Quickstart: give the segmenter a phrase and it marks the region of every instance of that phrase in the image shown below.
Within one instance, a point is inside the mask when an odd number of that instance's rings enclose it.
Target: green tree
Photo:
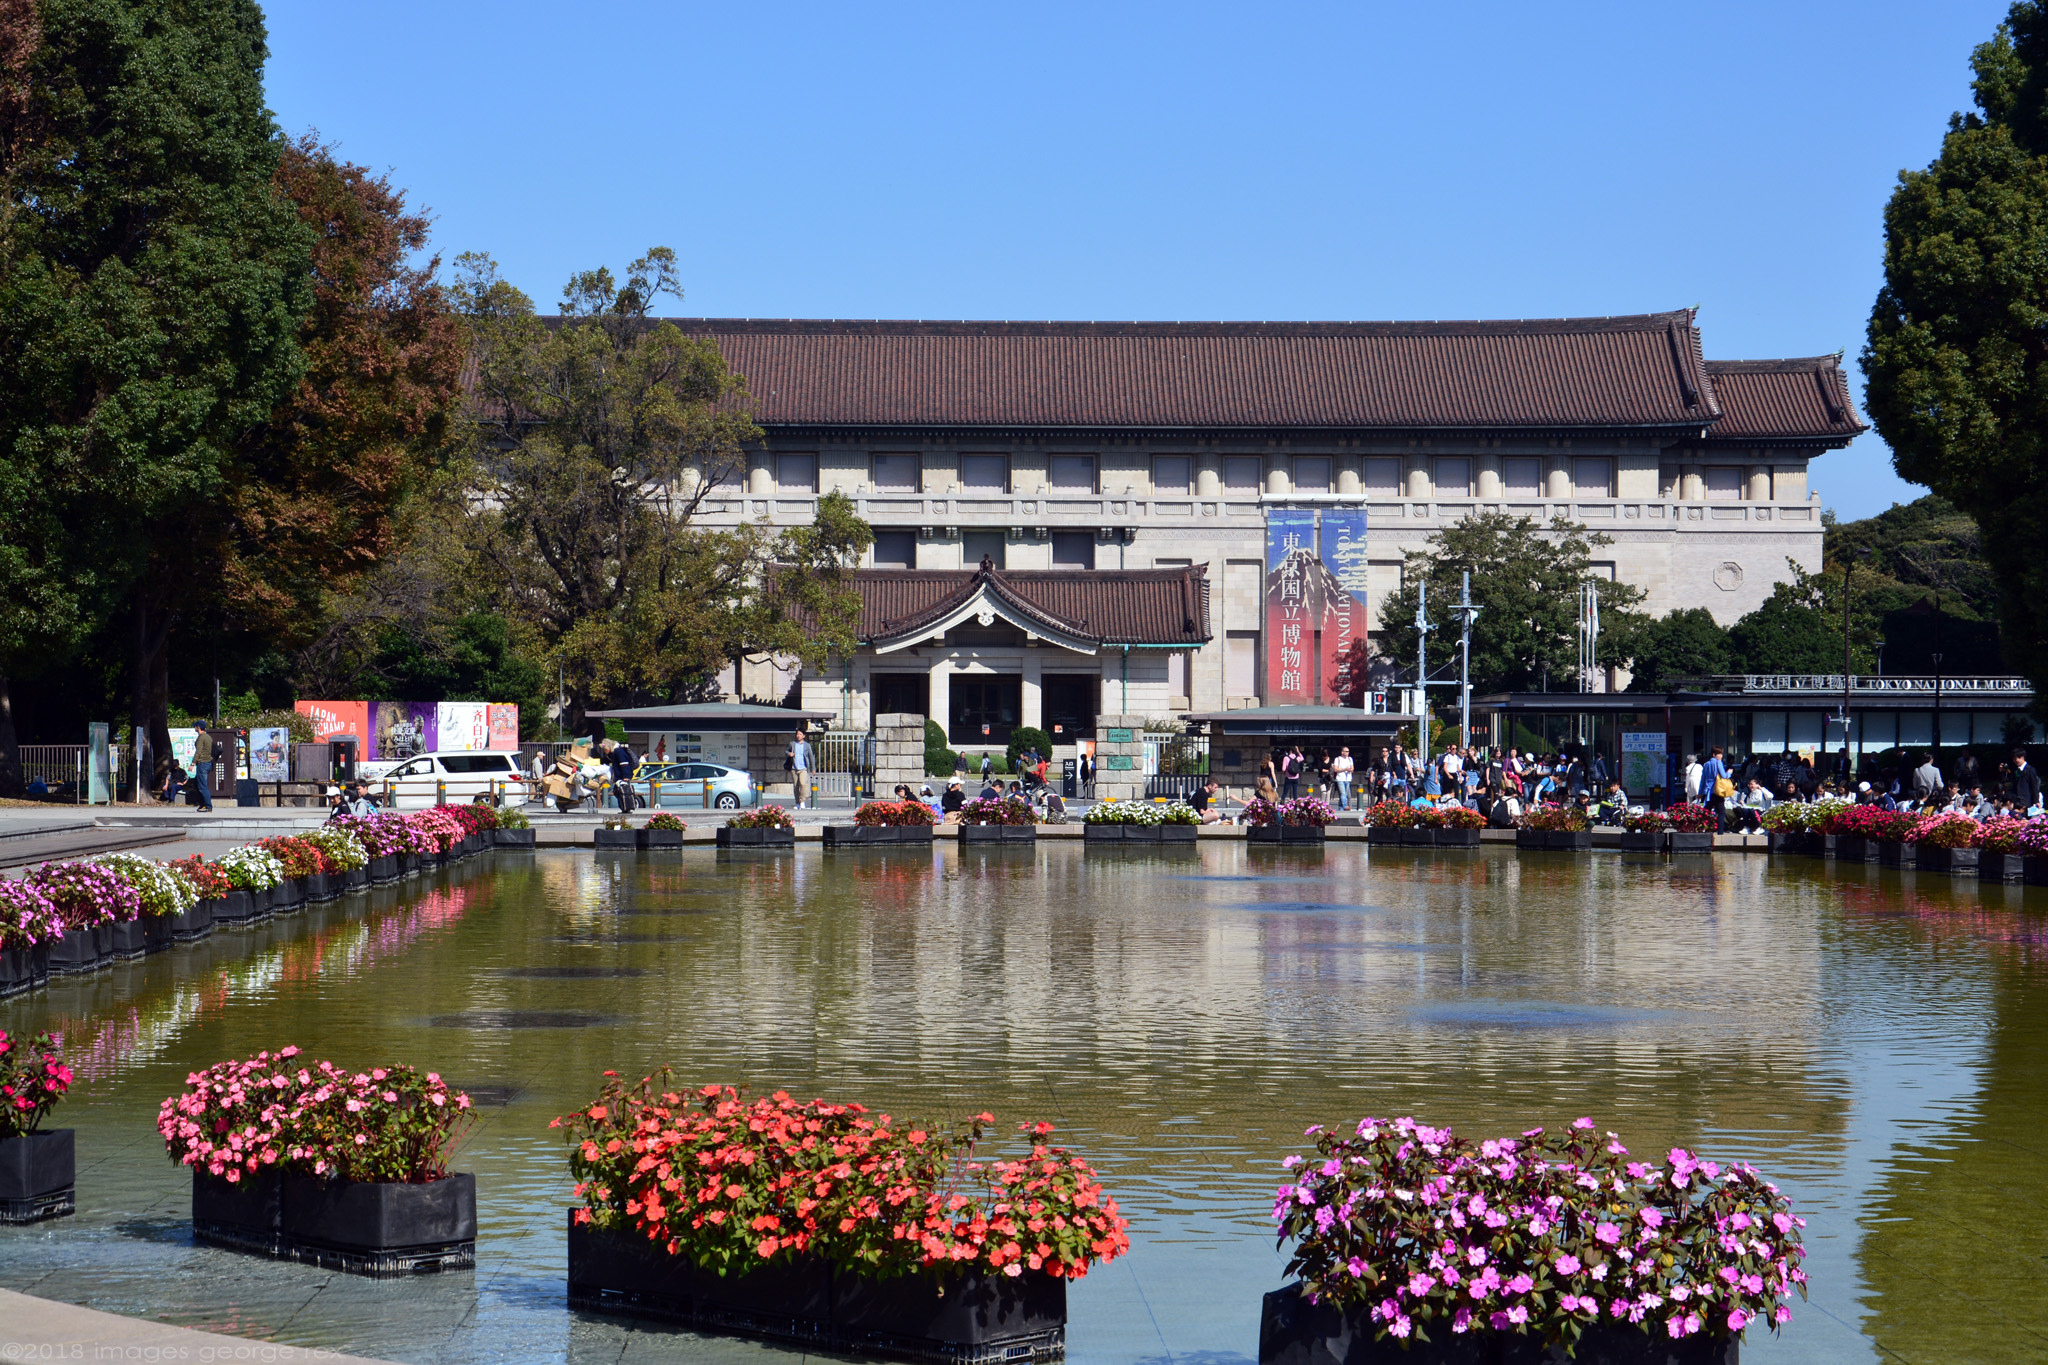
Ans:
[[[1793,578],[1778,584],[1765,602],[1728,629],[1729,666],[1733,672],[1839,674],[1845,660],[1842,615],[1844,574],[1837,568],[1810,575],[1788,560]],[[1881,631],[1880,598],[1877,580],[1859,568],[1854,575],[1849,640],[1851,670],[1858,673],[1874,672]]]
[[[2038,513],[2048,502],[2048,208],[2048,14],[2034,0],[2021,0],[1990,40],[1973,52],[1975,111],[1953,115],[1939,155],[1925,170],[1903,172],[1885,213],[1884,284],[1874,306],[1862,359],[1868,408],[1902,476],[1929,487],[1976,520],[1995,579],[2006,655],[2033,680],[2038,691],[2048,691],[2048,525]]]
[[[575,275],[563,292],[563,315],[551,324],[539,319],[527,297],[500,278],[487,256],[461,257],[457,293],[473,326],[482,435],[475,461],[473,529],[478,560],[508,616],[535,631],[566,680],[572,732],[591,701],[666,700],[748,654],[781,654],[812,668],[852,649],[860,602],[844,575],[873,537],[843,495],[821,498],[812,524],[776,531],[759,523],[711,530],[693,524],[704,500],[743,471],[745,447],[762,436],[748,415],[744,377],[730,372],[716,346],[651,315],[660,295],[681,296],[672,251],[657,247],[630,266],[622,283],[604,268]]]
[[[1607,580],[1593,570],[1592,551],[1612,542],[1560,517],[1545,527],[1530,518],[1492,511],[1473,516],[1433,534],[1425,548],[1408,554],[1402,586],[1383,599],[1374,647],[1382,658],[1412,671],[1416,647],[1415,619],[1419,584],[1427,581],[1428,615],[1434,627],[1428,645],[1432,677],[1456,672],[1460,635],[1451,604],[1458,600],[1463,572],[1470,571],[1472,600],[1481,607],[1471,630],[1471,678],[1475,693],[1534,690],[1545,684],[1555,690],[1571,690],[1577,665],[1579,592],[1582,583],[1598,582],[1601,596],[1601,664],[1626,666],[1644,619],[1635,608],[1644,595],[1640,588]]]
[[[1675,610],[1642,626],[1632,657],[1630,691],[1666,691],[1675,679],[1728,672],[1731,650],[1728,631],[1719,625],[1707,608],[1695,607]]]

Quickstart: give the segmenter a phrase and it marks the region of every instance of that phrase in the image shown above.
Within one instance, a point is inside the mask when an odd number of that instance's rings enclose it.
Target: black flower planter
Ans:
[[[531,827],[524,829],[500,829],[495,831],[495,841],[497,848],[532,849],[536,847],[535,832]]]
[[[138,959],[146,955],[150,950],[147,924],[142,918],[131,920],[116,921],[107,926],[109,933],[108,958],[122,961]]]
[[[1400,846],[1408,841],[1402,837],[1414,831],[1394,826],[1371,825],[1367,827],[1367,841],[1369,846]]]
[[[474,1267],[475,1177],[467,1173],[424,1184],[334,1182],[267,1171],[230,1182],[195,1168],[193,1183],[193,1224],[195,1241],[372,1276]]]
[[[273,1170],[254,1173],[244,1172],[233,1182],[193,1167],[192,1210],[193,1233],[195,1242],[274,1256],[281,1254],[281,1177]]]
[[[93,926],[92,930],[98,959],[97,965],[104,966],[114,960],[115,929],[113,921],[106,921]]]
[[[1322,844],[1327,840],[1324,826],[1292,826],[1275,824],[1247,827],[1247,839],[1251,844]]]
[[[0,1000],[46,984],[49,974],[49,946],[44,944],[0,948]]]
[[[963,824],[957,827],[959,843],[963,844],[1034,844],[1037,836],[1036,826],[978,825]]]
[[[1197,827],[1190,825],[1160,825],[1084,824],[1084,843],[1114,843],[1143,844],[1195,843],[1197,839]]]
[[[103,960],[99,944],[99,936],[92,926],[69,929],[63,938],[49,944],[48,967],[50,974],[60,976],[84,974],[96,970]]]
[[[1586,851],[1592,848],[1592,835],[1590,831],[1563,831],[1518,829],[1516,842],[1519,849],[1538,849],[1552,851]]]
[[[1482,830],[1478,828],[1437,828],[1432,830],[1420,831],[1432,835],[1431,843],[1436,847],[1477,848],[1482,844],[1481,838]]]
[[[173,915],[145,915],[139,922],[143,930],[146,952],[153,953],[170,950],[176,940],[176,922],[179,916]]]
[[[638,837],[638,847],[645,849],[666,848],[681,848],[684,844],[684,830],[644,828],[634,832]]]
[[[1622,852],[1651,853],[1661,853],[1665,846],[1666,831],[1624,831],[1620,837],[1620,848]]]
[[[271,913],[276,914],[290,913],[302,909],[307,900],[307,890],[304,879],[286,877],[271,892]]]
[[[1863,862],[1877,862],[1880,855],[1880,841],[1851,836],[1837,836],[1835,857],[1840,861]]]
[[[1434,847],[1437,842],[1438,830],[1422,827],[1410,827],[1397,830],[1395,842],[1398,846],[1415,847]]]
[[[1711,832],[1692,832],[1675,830],[1670,832],[1670,851],[1674,854],[1711,854],[1714,850],[1715,835]]]
[[[252,889],[248,893],[250,911],[248,917],[249,922],[260,922],[268,920],[275,913],[277,905],[278,888],[272,888],[257,890]]]
[[[317,873],[304,878],[305,897],[308,903],[321,903],[336,899],[341,893],[342,874],[325,874]]]
[[[399,880],[404,875],[399,855],[392,854],[370,858],[366,871],[371,882],[378,884],[385,884]]]
[[[1804,842],[1806,835],[1799,833],[1793,833],[1766,831],[1766,848],[1768,853],[1775,855],[1785,855],[1805,852]]]
[[[365,866],[346,870],[336,875],[335,879],[341,891],[345,893],[367,888],[371,880],[369,869]]]
[[[1539,1336],[1480,1331],[1461,1336],[1444,1329],[1432,1331],[1432,1341],[1405,1343],[1391,1338],[1378,1339],[1379,1325],[1365,1306],[1347,1310],[1309,1302],[1295,1284],[1265,1295],[1260,1330],[1259,1365],[1739,1365],[1740,1341],[1703,1332],[1687,1338],[1670,1339],[1660,1327],[1657,1336],[1634,1325],[1602,1323],[1587,1327],[1569,1359],[1559,1348],[1546,1347]]]
[[[842,826],[828,825],[823,828],[824,846],[828,849],[849,847],[884,846],[920,846],[929,848],[933,841],[933,828],[929,826]]]
[[[1973,848],[1945,848],[1930,846],[1919,846],[1918,867],[1922,870],[1959,877],[1974,878],[1979,877],[1981,864],[1980,850]]]
[[[212,931],[216,912],[223,902],[216,899],[202,899],[195,902],[189,910],[171,918],[171,933],[176,942],[195,942],[208,936]]]
[[[716,830],[716,846],[720,848],[795,848],[795,833],[793,829],[767,827],[759,828],[737,828],[723,827]]]
[[[215,924],[237,925],[249,922],[255,918],[254,903],[254,893],[243,890],[234,890],[212,903],[212,919]]]
[[[612,829],[599,827],[592,834],[594,848],[634,849],[639,847],[639,831],[628,829]]]
[[[1882,865],[1903,869],[1915,869],[1918,865],[1919,850],[1917,845],[1894,840],[1879,840],[1879,860]]]
[[[1979,850],[1978,875],[1981,881],[2008,884],[2023,883],[2026,879],[2026,858],[2020,854]]]
[[[0,1224],[25,1224],[68,1215],[75,1211],[75,1154],[73,1129],[56,1129],[0,1140]]]
[[[966,1365],[1057,1360],[1064,1354],[1066,1283],[1037,1271],[1014,1277],[970,1273],[913,1275],[876,1280],[834,1270],[817,1261],[778,1262],[735,1277],[719,1277],[634,1237],[577,1226],[572,1210],[568,1248],[568,1300],[572,1309],[660,1319],[703,1330],[750,1336],[821,1351]]]
[[[1808,834],[1802,851],[1809,856],[1825,859],[1834,859],[1840,856],[1840,836],[1815,832]]]

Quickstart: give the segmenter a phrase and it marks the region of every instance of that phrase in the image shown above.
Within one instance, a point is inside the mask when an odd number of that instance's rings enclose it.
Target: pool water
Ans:
[[[1812,1296],[1780,1339],[1752,1332],[1749,1360],[1991,1362],[2048,1358],[2048,899],[2039,890],[1763,856],[1661,860],[1483,851],[1251,849],[1234,842],[1093,854],[1066,842],[1025,849],[769,854],[501,854],[0,1004],[0,1029],[61,1029],[81,1081],[55,1121],[78,1129],[79,1215],[0,1233],[0,1285],[117,1312],[401,1361],[761,1360],[779,1348],[576,1314],[564,1309],[565,1147],[547,1121],[592,1096],[605,1069],[824,1096],[944,1121],[991,1108],[1005,1124],[1044,1117],[1097,1165],[1132,1221],[1133,1251],[1072,1287],[1068,1358],[1091,1364],[1254,1359],[1261,1294],[1283,1282],[1266,1209],[1305,1125],[1408,1113],[1482,1137],[1591,1115],[1642,1154],[1679,1144],[1755,1164],[1786,1186],[1807,1218]],[[379,1282],[193,1246],[187,1173],[165,1159],[153,1119],[191,1068],[289,1043],[353,1067],[402,1060],[440,1071],[476,1096],[481,1117],[455,1163],[479,1176],[478,1269]]]

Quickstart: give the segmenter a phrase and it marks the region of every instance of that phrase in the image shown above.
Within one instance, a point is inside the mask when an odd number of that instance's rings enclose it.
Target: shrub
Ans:
[[[1975,819],[1959,812],[1944,812],[1919,817],[1903,835],[1905,841],[1921,846],[1948,849],[1961,849],[1975,846],[1980,827]]]
[[[129,880],[110,867],[92,862],[43,863],[24,878],[52,902],[68,928],[81,928],[109,922],[135,920],[141,913],[142,895]]]
[[[872,801],[864,804],[856,812],[855,825],[870,827],[883,826],[932,826],[936,819],[929,805],[915,800],[905,801]]]
[[[703,1268],[725,1274],[807,1257],[878,1280],[938,1266],[1019,1276],[1027,1269],[1073,1279],[1129,1249],[1126,1222],[1085,1161],[1046,1141],[1054,1129],[1046,1122],[1018,1126],[1033,1144],[1025,1160],[976,1161],[975,1148],[994,1118],[984,1113],[957,1131],[895,1120],[853,1104],[795,1101],[785,1092],[750,1101],[732,1087],[712,1085],[680,1092],[665,1071],[634,1086],[612,1077],[595,1103],[553,1122],[568,1132],[581,1223],[646,1238]]]
[[[928,776],[949,776],[954,773],[958,756],[948,745],[944,727],[934,720],[927,719],[925,723],[925,771]]]
[[[978,798],[965,803],[960,812],[960,823],[967,825],[1029,826],[1036,823],[1032,806],[1022,796],[1005,796],[985,799]]]
[[[1043,757],[1050,759],[1053,747],[1053,740],[1042,728],[1020,726],[1013,729],[1005,754],[1007,765],[1011,771],[1020,771],[1020,756],[1027,747]]]
[[[1367,1306],[1378,1335],[1444,1340],[1440,1333],[1515,1333],[1571,1347],[1594,1322],[1627,1320],[1658,1336],[1739,1335],[1754,1321],[1789,1322],[1791,1292],[1805,1293],[1800,1226],[1782,1195],[1747,1166],[1720,1167],[1675,1147],[1661,1166],[1634,1162],[1613,1134],[1596,1135],[1590,1118],[1553,1138],[1539,1130],[1476,1144],[1407,1119],[1367,1119],[1348,1137],[1314,1126],[1315,1152],[1283,1163],[1301,1176],[1279,1188],[1274,1211],[1282,1239],[1296,1242],[1288,1267],[1313,1297],[1346,1308]]]
[[[778,805],[764,805],[754,810],[735,815],[726,820],[726,827],[736,829],[794,829],[794,820],[786,809]]]
[[[174,916],[190,909],[198,898],[196,888],[176,869],[137,854],[116,852],[96,856],[93,861],[109,868],[128,881],[136,890],[140,899],[140,914],[153,917]]]
[[[1647,811],[1631,812],[1623,818],[1623,829],[1630,833],[1659,833],[1671,829],[1671,818],[1665,811]]]
[[[1368,808],[1365,815],[1366,825],[1387,828],[1409,828],[1418,825],[1418,812],[1405,801],[1385,799],[1376,802]]]
[[[1585,812],[1576,806],[1564,805],[1540,805],[1526,808],[1518,826],[1524,829],[1557,832],[1585,832],[1590,828]]]
[[[1705,805],[1688,802],[1669,807],[1666,813],[1673,831],[1689,833],[1716,832],[1718,823],[1713,812]]]
[[[67,930],[61,910],[41,888],[30,882],[18,880],[0,880],[0,948],[26,947],[62,940]]]
[[[686,827],[684,822],[675,814],[665,811],[660,811],[648,818],[644,827],[651,830],[683,831]]]
[[[0,1139],[21,1137],[35,1132],[40,1122],[67,1092],[73,1080],[73,1071],[60,1059],[58,1039],[47,1032],[24,1038],[0,1030]]]
[[[182,859],[174,860],[170,865],[193,886],[198,898],[211,900],[224,898],[235,889],[233,882],[218,864],[210,862],[195,854]]]
[[[495,814],[497,828],[507,830],[523,830],[531,828],[531,822],[524,810],[516,807],[499,808]]]

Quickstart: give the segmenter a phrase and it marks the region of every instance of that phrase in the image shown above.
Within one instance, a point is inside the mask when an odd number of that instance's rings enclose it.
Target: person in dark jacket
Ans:
[[[2013,752],[2013,773],[2012,782],[2015,806],[2023,812],[2028,811],[2042,803],[2043,785],[2038,770],[2034,769],[2028,761],[2024,750],[2016,748]]]
[[[636,757],[625,743],[613,743],[607,752],[606,759],[610,770],[614,797],[622,816],[634,808],[634,794],[630,785],[637,762]]]

